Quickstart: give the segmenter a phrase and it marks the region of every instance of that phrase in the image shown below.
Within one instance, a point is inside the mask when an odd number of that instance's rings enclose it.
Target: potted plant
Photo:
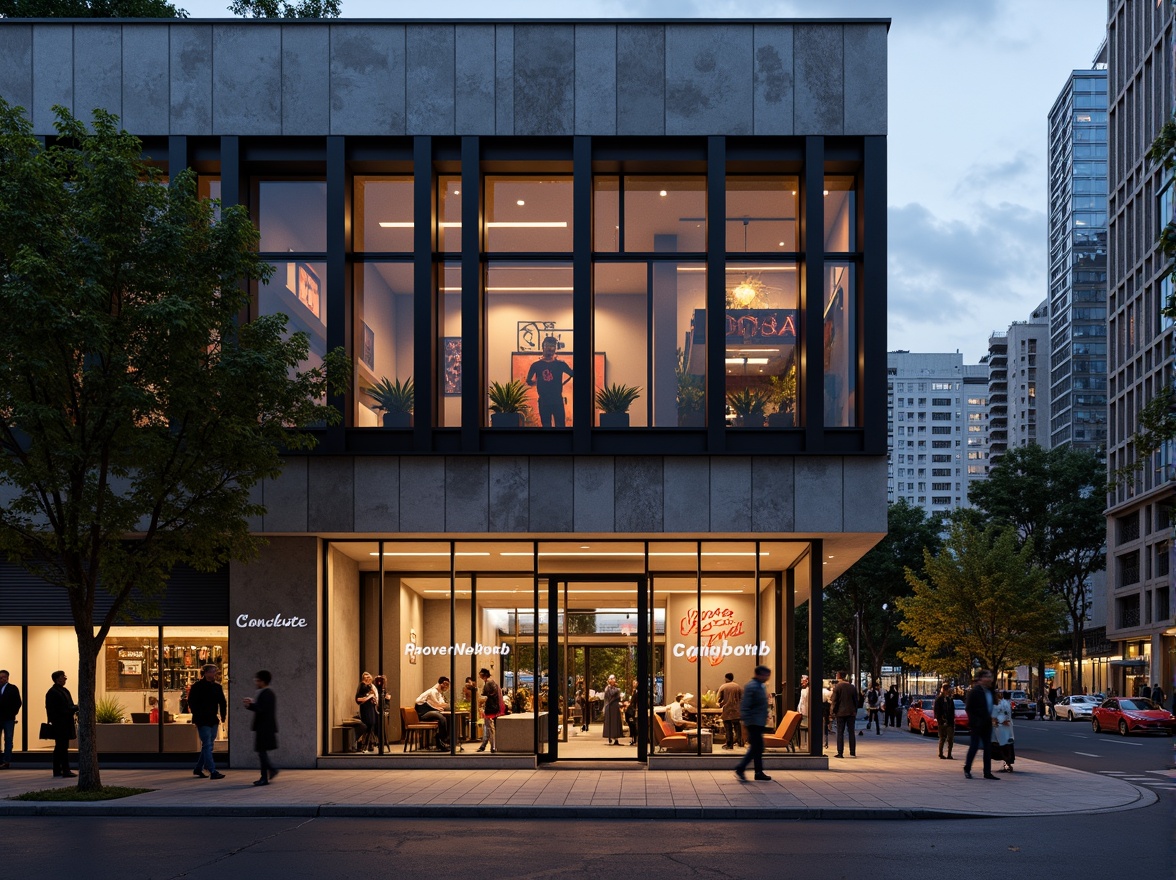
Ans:
[[[790,428],[795,426],[795,415],[797,399],[797,377],[795,364],[792,364],[783,376],[774,376],[770,378],[770,394],[776,409],[768,415],[768,426],[775,428]]]
[[[410,377],[403,383],[398,379],[392,382],[385,377],[374,385],[363,390],[375,401],[374,408],[383,412],[383,426],[391,428],[406,428],[412,426],[412,416],[415,400],[414,380]]]
[[[768,395],[762,392],[748,388],[744,388],[727,394],[727,401],[736,414],[736,427],[764,427],[766,410],[771,401]]]
[[[527,400],[527,387],[523,381],[517,379],[504,384],[495,381],[491,383],[489,390],[491,421],[492,427],[523,427],[525,414],[530,410]]]
[[[640,388],[614,383],[598,390],[595,399],[596,405],[601,411],[599,419],[600,427],[629,427],[630,421],[628,411],[629,406],[640,396]]]
[[[686,356],[683,348],[677,348],[677,365],[675,371],[677,382],[677,399],[678,425],[684,427],[703,427],[705,423],[704,413],[705,393],[702,377],[691,373],[687,369]]]
[[[98,724],[122,724],[125,718],[125,708],[113,697],[106,696],[96,701],[95,708],[95,719]]]

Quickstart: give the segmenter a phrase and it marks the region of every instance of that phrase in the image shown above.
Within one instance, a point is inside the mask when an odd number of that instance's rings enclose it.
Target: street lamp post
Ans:
[[[857,688],[861,689],[860,668],[860,610],[854,614],[855,620],[855,640],[854,663],[854,683]]]

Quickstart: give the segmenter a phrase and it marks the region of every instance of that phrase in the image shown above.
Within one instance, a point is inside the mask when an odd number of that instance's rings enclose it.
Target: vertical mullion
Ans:
[[[349,349],[351,310],[349,306],[351,300],[348,279],[347,252],[349,248],[348,197],[345,140],[342,136],[328,136],[327,141],[327,240],[327,263],[326,267],[327,305],[326,347],[328,351],[340,348]],[[344,419],[340,424],[327,427],[323,447],[334,452],[343,452],[346,426],[354,421],[353,405],[355,391],[354,386],[345,395],[328,393],[328,404],[344,411]]]
[[[473,452],[479,449],[485,390],[482,350],[483,338],[482,327],[481,214],[480,145],[478,137],[466,136],[461,141],[461,209],[462,235],[461,279],[462,349],[461,443],[462,451]]]
[[[862,393],[856,396],[864,402],[862,420],[864,450],[881,454],[886,448],[886,338],[884,317],[887,309],[887,236],[886,189],[887,147],[885,137],[866,137],[861,188],[862,196],[858,212],[858,250],[861,254],[861,273],[856,290],[858,306],[856,310],[857,350],[863,352],[863,358],[854,364]]]
[[[432,138],[427,136],[415,137],[413,146],[414,288],[413,303],[415,399],[414,406],[414,449],[429,450],[434,422],[434,409],[439,403],[441,372],[440,368],[438,322],[439,299],[435,294],[435,273],[433,258],[436,241],[436,193],[432,162]]]
[[[595,386],[595,374],[593,362],[594,343],[591,248],[592,244],[592,196],[591,137],[577,135],[573,142],[573,217],[574,229],[573,252],[573,371],[581,380],[574,384],[573,411],[573,452],[582,454],[591,451],[591,431],[593,424]]]
[[[823,539],[815,539],[810,542],[808,559],[810,580],[809,587],[809,641],[808,660],[810,683],[807,713],[810,720],[809,741],[809,755],[821,756],[825,720],[820,696],[825,675],[822,662],[823,640]]]
[[[804,270],[801,288],[801,309],[804,343],[801,350],[805,447],[808,451],[821,449],[825,426],[824,403],[823,331],[824,251],[824,145],[822,136],[810,136],[805,138],[804,180],[801,190],[802,241]]]
[[[721,453],[725,447],[726,382],[725,374],[726,300],[725,246],[726,232],[726,145],[724,136],[708,137],[707,156],[707,241],[706,332],[708,344],[706,349],[707,377],[706,386],[707,448],[710,453]]]

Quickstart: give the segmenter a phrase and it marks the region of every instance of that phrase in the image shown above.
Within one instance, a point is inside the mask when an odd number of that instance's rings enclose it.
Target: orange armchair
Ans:
[[[688,736],[684,733],[677,733],[671,723],[664,721],[655,714],[651,719],[651,723],[655,748],[659,748],[663,751],[685,752],[689,750]]]
[[[779,725],[774,733],[765,735],[764,740],[764,748],[791,748],[801,721],[802,716],[796,711],[789,710],[785,712]]]

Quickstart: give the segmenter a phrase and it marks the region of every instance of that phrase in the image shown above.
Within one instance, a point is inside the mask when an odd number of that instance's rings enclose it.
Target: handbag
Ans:
[[[52,723],[44,722],[40,724],[39,739],[44,740],[51,740],[55,739]]]

